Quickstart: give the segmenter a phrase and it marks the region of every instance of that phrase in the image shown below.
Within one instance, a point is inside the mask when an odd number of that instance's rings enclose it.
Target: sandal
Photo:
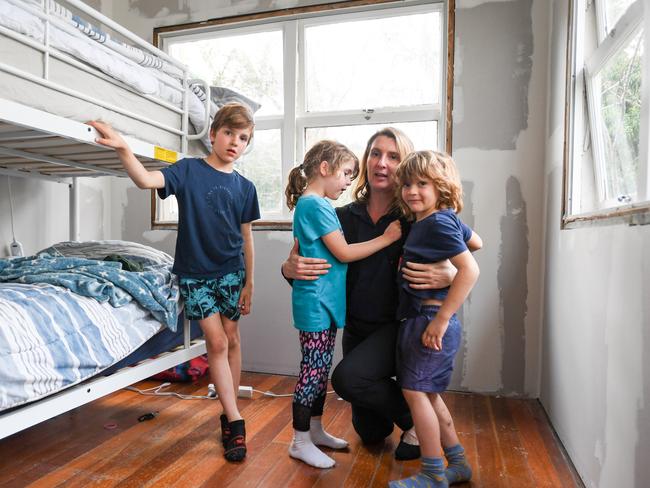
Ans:
[[[229,423],[230,433],[225,446],[224,456],[228,461],[235,462],[240,462],[245,458],[247,450],[246,448],[245,433],[245,428],[244,419],[234,421]]]

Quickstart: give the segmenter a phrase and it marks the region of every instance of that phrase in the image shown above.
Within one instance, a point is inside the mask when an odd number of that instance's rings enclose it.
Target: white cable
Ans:
[[[165,392],[160,390],[171,385],[167,382],[160,385],[156,387],[149,388],[144,390],[139,389],[135,387],[129,386],[124,389],[136,392],[142,395],[149,396],[173,396],[185,400],[213,400],[216,398],[205,395],[188,395],[182,394],[175,392]]]
[[[7,177],[7,181],[8,193],[10,205],[11,229],[12,231],[13,242],[16,242],[15,236],[14,223],[14,215],[13,200],[10,181],[10,177],[8,175]]]
[[[168,381],[158,386],[142,390],[132,386],[125,387],[126,390],[133,391],[146,396],[174,396],[184,400],[189,400],[204,399],[211,400],[218,399],[212,385],[209,385],[207,395],[187,395],[174,392],[167,392],[159,391],[171,385]],[[254,389],[251,391],[263,394],[261,395],[274,398],[287,397],[292,397],[294,393],[283,394],[279,394],[268,391],[263,391]],[[336,392],[332,390],[333,391],[327,391],[326,394],[331,394]]]

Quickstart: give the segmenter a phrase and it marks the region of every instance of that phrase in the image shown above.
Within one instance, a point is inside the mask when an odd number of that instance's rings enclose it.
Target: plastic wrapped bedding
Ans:
[[[173,265],[173,258],[167,253],[145,245],[129,241],[115,240],[79,241],[66,241],[55,244],[39,252],[69,257],[73,257],[102,260],[109,255],[114,254],[118,254],[144,265]]]

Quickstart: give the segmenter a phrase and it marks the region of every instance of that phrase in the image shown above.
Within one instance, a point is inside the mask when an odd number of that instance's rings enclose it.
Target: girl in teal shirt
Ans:
[[[321,420],[334,349],[337,328],[344,327],[346,299],[345,292],[347,263],[365,258],[401,238],[400,221],[393,222],[380,237],[362,243],[348,244],[343,236],[340,223],[333,207],[324,197],[335,200],[347,189],[358,173],[358,159],[349,149],[340,143],[325,140],[317,143],[308,151],[302,164],[291,171],[285,193],[289,209],[295,209],[293,224],[294,235],[298,240],[301,256],[326,259],[332,266],[327,274],[314,281],[297,280],[293,283],[292,302],[294,325],[299,331],[302,356],[300,371],[293,398],[293,419],[294,437],[289,449],[289,455],[314,467],[327,468],[334,466],[335,461],[320,450],[317,445],[340,449],[348,445],[346,441],[332,436],[324,431]]]

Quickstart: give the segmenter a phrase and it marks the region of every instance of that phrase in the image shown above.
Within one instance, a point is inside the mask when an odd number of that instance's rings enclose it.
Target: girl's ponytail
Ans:
[[[288,177],[288,182],[285,192],[288,207],[291,211],[296,207],[298,200],[305,190],[309,182],[318,174],[321,163],[326,162],[329,170],[329,174],[333,174],[345,160],[354,162],[354,172],[352,177],[355,178],[358,174],[358,158],[345,146],[335,141],[327,140],[322,140],[313,145],[307,152],[301,165],[292,169]]]
[[[289,210],[293,210],[297,204],[298,200],[305,190],[308,182],[307,178],[303,171],[302,165],[294,167],[289,174],[288,179],[288,183],[285,190],[286,199]]]

